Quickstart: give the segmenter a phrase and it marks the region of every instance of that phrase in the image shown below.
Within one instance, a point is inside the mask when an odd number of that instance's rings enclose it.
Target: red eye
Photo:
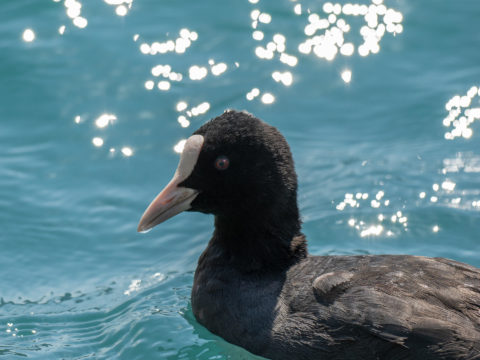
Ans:
[[[218,170],[226,170],[229,166],[229,159],[225,156],[219,156],[215,161],[215,168]]]

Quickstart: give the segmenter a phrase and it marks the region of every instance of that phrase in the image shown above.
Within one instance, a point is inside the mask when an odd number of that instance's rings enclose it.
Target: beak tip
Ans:
[[[137,232],[140,233],[146,233],[150,231],[151,229],[151,227],[146,226],[142,224],[139,224],[137,228]]]
[[[150,231],[153,228],[143,227],[138,227],[137,230],[138,233],[144,234]]]
[[[146,220],[142,217],[139,222],[137,228],[137,232],[140,233],[145,233],[151,230],[152,226],[148,226],[150,225],[143,220]]]

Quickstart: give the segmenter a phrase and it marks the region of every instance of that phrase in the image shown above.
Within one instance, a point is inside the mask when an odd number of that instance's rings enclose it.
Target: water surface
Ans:
[[[197,323],[192,314],[189,297],[196,263],[213,230],[211,216],[189,213],[179,215],[147,234],[136,234],[137,221],[148,203],[170,178],[175,169],[182,141],[204,122],[230,108],[245,109],[280,129],[291,145],[299,178],[299,202],[311,253],[317,254],[411,254],[448,257],[480,267],[480,100],[479,1],[385,0],[332,3],[316,1],[142,1],[138,0],[72,1],[3,0],[0,5],[0,354],[6,358],[187,359],[250,359],[252,355],[215,337]]]

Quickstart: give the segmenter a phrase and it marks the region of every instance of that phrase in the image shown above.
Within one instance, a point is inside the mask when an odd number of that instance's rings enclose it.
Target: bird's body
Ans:
[[[192,292],[192,307],[199,322],[228,341],[241,346],[254,353],[274,359],[480,359],[480,271],[473,267],[447,259],[410,256],[309,256],[280,273],[246,274],[212,258],[208,248],[200,259]]]
[[[199,260],[192,290],[192,309],[198,321],[215,334],[256,354],[275,359],[480,359],[480,269],[447,259],[400,255],[340,256],[310,256],[307,251],[306,238],[302,235],[296,196],[297,182],[289,147],[282,135],[274,128],[244,112],[228,111],[203,126],[188,139],[175,176],[144,213],[139,225],[139,231],[146,230],[184,210],[215,214],[215,230],[212,238]]]

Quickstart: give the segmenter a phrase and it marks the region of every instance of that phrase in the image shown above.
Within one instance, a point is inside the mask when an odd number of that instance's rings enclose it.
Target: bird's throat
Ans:
[[[215,216],[215,231],[209,246],[218,247],[235,267],[249,271],[283,270],[307,256],[307,247],[305,237],[300,231],[300,222],[297,217],[294,221],[283,221],[278,218],[264,218],[237,219],[230,217]]]

